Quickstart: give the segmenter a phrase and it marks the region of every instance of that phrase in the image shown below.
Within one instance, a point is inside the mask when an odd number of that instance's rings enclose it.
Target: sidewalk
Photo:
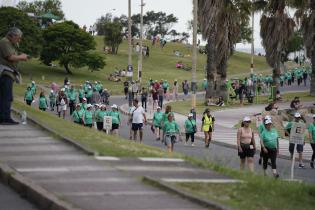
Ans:
[[[56,195],[58,198],[66,201],[81,209],[92,210],[102,210],[107,209],[116,210],[146,210],[150,209],[161,210],[200,210],[205,208],[173,194],[168,193],[160,189],[145,184],[139,180],[139,177],[145,176],[152,177],[167,183],[180,182],[191,182],[198,181],[218,183],[234,182],[237,181],[213,171],[199,168],[193,166],[181,159],[148,158],[91,157],[71,146],[51,136],[37,127],[29,124],[28,125],[6,126],[0,126],[0,160],[14,169],[18,173],[24,176],[35,184]]]
[[[237,143],[236,141],[237,131],[234,127],[245,115],[250,116],[254,114],[260,113],[264,109],[265,105],[254,105],[252,106],[239,108],[227,109],[217,111],[213,111],[212,114],[215,118],[215,129],[213,135],[213,141],[220,144],[223,144],[230,147],[236,147]],[[279,144],[280,149],[279,151],[280,155],[289,158],[290,154],[288,150],[289,146],[288,140],[280,139]],[[178,113],[175,113],[175,119],[179,124],[183,133],[184,131],[184,123],[187,118],[188,117]],[[197,125],[198,131],[195,136],[200,139],[204,138],[203,132],[200,132],[201,125],[201,121],[202,117],[200,113],[197,113]],[[310,144],[306,144],[304,148],[303,157],[306,160],[310,160],[312,153],[312,149]],[[152,110],[152,106],[149,105],[146,113],[147,119],[152,120],[153,118],[154,110]],[[128,104],[123,104],[120,108],[123,113],[126,114],[128,113]],[[260,150],[260,139],[258,135],[259,134],[255,134],[256,145],[258,150]],[[283,103],[279,105],[279,109],[285,109],[289,108],[289,103]],[[305,102],[304,105],[309,106],[313,105],[314,102]],[[169,101],[164,103],[166,104],[173,101]]]

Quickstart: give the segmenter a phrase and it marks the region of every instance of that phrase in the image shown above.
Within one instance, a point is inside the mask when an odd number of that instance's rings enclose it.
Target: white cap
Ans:
[[[93,106],[91,104],[87,104],[87,108],[89,108]]]
[[[33,84],[35,84],[35,81],[32,81]]]
[[[243,119],[243,122],[250,122],[251,120],[251,118],[247,116],[246,115]]]
[[[93,87],[89,86],[88,85],[88,89],[91,89]]]
[[[87,100],[84,96],[83,101],[87,101]]]
[[[193,117],[193,113],[189,113],[188,116],[189,117]]]
[[[67,89],[68,87],[68,85],[66,85],[63,87]]]
[[[296,118],[300,118],[301,116],[301,114],[297,112],[294,114],[295,119]]]
[[[270,115],[266,115],[264,118],[264,120],[269,120],[267,119],[271,120],[272,119]]]
[[[115,104],[114,104],[110,107],[112,108],[116,108],[117,110],[118,106]]]
[[[204,80],[207,80],[205,77]]]
[[[61,88],[61,91],[64,92],[66,90],[63,88]]]
[[[50,92],[53,93],[55,91],[51,90]]]
[[[101,105],[97,104],[95,104],[93,105],[99,107]]]
[[[106,109],[106,105],[105,104],[101,104],[100,106],[101,108],[105,107]]]
[[[70,85],[70,82],[68,80],[67,85]]]
[[[160,105],[159,107],[158,105],[157,109],[161,109]]]
[[[313,114],[313,118],[315,118],[315,114]]]
[[[272,123],[271,119],[267,119],[265,122],[266,126],[268,124],[272,124]]]

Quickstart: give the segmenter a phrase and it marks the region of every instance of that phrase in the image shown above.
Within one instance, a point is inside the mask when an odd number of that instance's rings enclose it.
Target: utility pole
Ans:
[[[254,70],[254,52],[255,54],[254,47],[254,9],[252,9],[252,15],[251,13],[252,19],[252,35],[251,40],[252,38],[251,42],[252,40],[251,45],[251,67],[250,71],[251,69],[251,74],[253,74]],[[252,3],[253,5],[255,0],[253,0]]]
[[[197,58],[197,14],[198,0],[193,0],[193,37],[192,56],[192,109],[195,113],[196,103],[196,87],[197,83],[196,78]]]
[[[129,105],[131,108],[133,99],[132,95],[131,84],[131,83],[133,75],[132,58],[132,41],[131,24],[132,26],[131,19],[131,0],[128,0],[128,62],[127,71],[127,75],[129,82],[128,99]]]
[[[142,72],[143,56],[143,8],[145,5],[143,2],[143,0],[141,0],[141,3],[140,7],[141,5],[140,22],[140,50],[138,58],[138,80],[141,87],[142,77]]]

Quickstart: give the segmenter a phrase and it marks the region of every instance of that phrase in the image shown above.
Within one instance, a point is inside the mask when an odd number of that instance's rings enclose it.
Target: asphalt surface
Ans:
[[[10,188],[0,183],[0,210],[40,210],[34,206],[27,201],[22,198],[15,192]]]

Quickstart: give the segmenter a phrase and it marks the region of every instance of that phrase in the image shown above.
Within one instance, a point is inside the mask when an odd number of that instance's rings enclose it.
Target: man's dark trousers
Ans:
[[[10,116],[11,108],[11,104],[13,100],[13,81],[11,77],[5,75],[0,77],[0,122],[11,120],[11,114]]]

